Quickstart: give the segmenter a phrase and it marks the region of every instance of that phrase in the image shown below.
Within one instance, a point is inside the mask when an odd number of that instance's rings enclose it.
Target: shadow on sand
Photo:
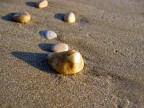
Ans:
[[[16,13],[10,13],[6,15],[1,17],[1,19],[5,20],[6,21],[15,22],[12,17],[14,17],[12,16]]]
[[[50,73],[57,74],[56,72],[49,67],[48,63],[47,54],[41,53],[37,53],[23,52],[16,51],[11,53],[11,54],[17,58],[24,61],[28,64],[42,71]]]
[[[37,3],[35,2],[26,2],[26,5],[31,7],[35,7],[36,9]]]
[[[54,18],[59,20],[64,21],[64,18],[65,14],[61,13],[57,13],[59,14],[55,14]]]
[[[41,49],[48,52],[53,52],[51,48],[52,48],[53,44],[45,44],[43,43],[38,45],[40,49]]]

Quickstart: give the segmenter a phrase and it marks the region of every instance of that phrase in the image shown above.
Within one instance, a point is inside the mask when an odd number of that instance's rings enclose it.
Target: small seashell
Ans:
[[[42,37],[47,39],[50,40],[58,37],[57,36],[57,35],[54,31],[48,30],[44,31],[41,31],[40,33]]]
[[[48,1],[46,0],[42,0],[37,3],[37,8],[44,8],[48,6]]]
[[[52,44],[51,50],[55,52],[59,52],[68,51],[69,48],[67,44],[63,43],[57,43],[53,45]]]
[[[79,72],[83,69],[84,65],[84,61],[81,54],[78,52],[74,50],[70,50],[72,51],[68,51],[57,53],[49,53],[48,56],[48,62],[51,67],[59,73],[62,74],[75,74]]]
[[[13,17],[14,20],[21,23],[26,23],[30,21],[31,19],[31,17],[29,13],[27,12],[18,12],[20,13],[16,13]]]
[[[70,23],[74,23],[76,19],[75,14],[71,12],[71,13],[66,14],[64,17],[64,21]]]

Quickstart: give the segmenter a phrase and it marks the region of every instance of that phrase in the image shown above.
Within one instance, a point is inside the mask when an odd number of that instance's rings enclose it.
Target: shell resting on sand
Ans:
[[[83,69],[84,65],[84,61],[81,54],[78,52],[74,50],[70,50],[72,51],[68,51],[57,53],[52,53],[48,54],[48,61],[51,67],[59,73],[62,74],[74,74],[79,72]]]
[[[64,17],[64,21],[70,23],[74,23],[76,19],[75,16],[75,14],[71,12],[71,13],[66,14]]]
[[[68,51],[69,48],[67,44],[63,43],[55,43],[57,44],[53,44],[53,46],[51,48],[52,51],[57,52],[61,52]]]
[[[44,8],[48,6],[48,1],[46,0],[42,0],[37,3],[37,8]]]
[[[57,38],[57,34],[53,31],[51,30],[47,30],[45,31],[41,31],[40,33],[42,37],[48,39],[49,40]]]
[[[16,13],[13,17],[14,20],[21,23],[26,23],[30,21],[31,19],[31,17],[29,13],[27,12],[18,12],[20,13]]]

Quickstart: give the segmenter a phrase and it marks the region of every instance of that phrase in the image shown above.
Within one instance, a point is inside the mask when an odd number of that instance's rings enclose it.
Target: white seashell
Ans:
[[[21,23],[26,23],[30,21],[31,19],[31,17],[29,13],[27,12],[18,12],[20,13],[16,13],[13,17],[14,20]]]
[[[68,51],[69,48],[67,44],[63,43],[58,43],[54,44],[51,48],[51,50],[55,52],[59,52]]]
[[[76,20],[75,14],[71,12],[71,13],[66,14],[64,17],[64,21],[70,23],[74,23]]]
[[[45,31],[41,31],[40,33],[42,37],[47,39],[50,40],[56,38],[57,38],[57,34],[53,31],[49,30]]]
[[[48,6],[48,1],[46,0],[42,0],[38,2],[37,7],[38,8],[44,8]]]
[[[57,53],[52,53],[48,54],[48,61],[51,67],[59,73],[62,74],[74,74],[79,72],[83,69],[84,65],[84,61],[80,53],[74,50],[70,50],[72,51],[68,51]]]

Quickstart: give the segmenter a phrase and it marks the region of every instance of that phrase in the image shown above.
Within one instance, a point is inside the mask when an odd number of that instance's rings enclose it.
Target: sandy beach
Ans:
[[[49,7],[43,9],[39,9],[35,7],[36,0],[0,0],[0,108],[144,108],[144,0],[64,0],[49,0]],[[70,48],[80,52],[84,59],[85,65],[84,69],[80,73],[73,75],[63,75],[59,74],[48,65],[47,54],[50,53],[48,49],[51,43],[62,42],[68,44]],[[27,24],[22,24],[12,20],[12,16],[18,11],[25,11],[29,12],[32,18],[31,22]],[[40,36],[40,32],[46,30],[52,30],[56,32],[59,38],[52,40],[46,40]],[[75,12],[77,19],[75,24],[69,24],[63,21],[62,22],[62,17],[68,12]]]

